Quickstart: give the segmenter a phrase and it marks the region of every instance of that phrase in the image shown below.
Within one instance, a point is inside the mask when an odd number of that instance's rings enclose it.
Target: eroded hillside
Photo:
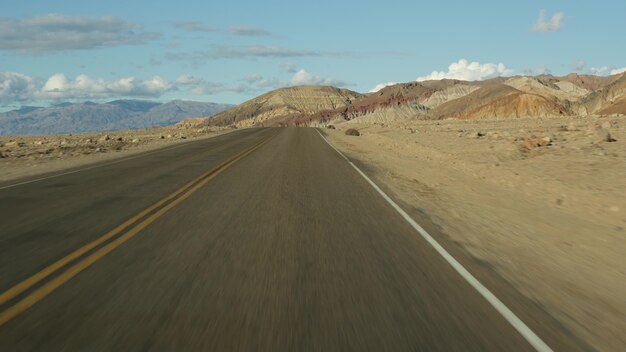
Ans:
[[[184,122],[196,125],[233,125],[238,127],[259,126],[279,126],[288,125],[305,126],[320,125],[358,119],[365,123],[409,119],[426,120],[451,118],[466,119],[495,119],[626,114],[626,75],[600,76],[571,74],[563,77],[547,76],[528,76],[500,77],[482,81],[441,80],[405,83],[385,87],[374,93],[362,94],[343,89],[321,86],[284,88],[267,93],[211,118]]]

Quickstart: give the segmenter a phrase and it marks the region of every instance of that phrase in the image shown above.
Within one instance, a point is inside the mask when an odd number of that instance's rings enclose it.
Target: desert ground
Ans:
[[[335,123],[336,129],[325,129],[330,141],[350,158],[370,171],[377,182],[385,186],[396,198],[424,213],[444,231],[451,241],[461,246],[473,256],[487,263],[526,296],[537,302],[599,350],[620,350],[626,343],[626,301],[623,295],[626,290],[626,154],[626,123],[620,116],[494,120],[457,120],[425,121],[405,120],[380,122],[355,120]],[[349,128],[357,128],[362,136],[349,136],[344,133]]]

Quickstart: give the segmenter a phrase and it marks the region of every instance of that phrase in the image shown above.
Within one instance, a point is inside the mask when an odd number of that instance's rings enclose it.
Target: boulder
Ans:
[[[360,132],[357,130],[353,128],[352,128],[345,130],[345,135],[354,136],[360,136]]]
[[[527,138],[521,141],[520,146],[520,148],[527,150],[530,150],[535,148],[547,146],[551,145],[552,139],[549,137],[546,137],[542,138]]]

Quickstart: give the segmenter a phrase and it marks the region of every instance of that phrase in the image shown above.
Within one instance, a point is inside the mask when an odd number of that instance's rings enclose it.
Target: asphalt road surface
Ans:
[[[502,351],[535,350],[512,325],[442,258],[314,129],[307,128],[246,129],[142,156],[60,176],[10,187],[0,184],[0,350],[6,351]],[[554,350],[585,350],[587,348],[538,306],[508,286],[495,273],[465,261],[481,280]]]

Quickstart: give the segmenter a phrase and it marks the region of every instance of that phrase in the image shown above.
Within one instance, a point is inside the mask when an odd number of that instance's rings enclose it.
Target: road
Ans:
[[[526,339],[395,211],[369,183],[321,138],[315,129],[285,128],[281,129],[247,129],[122,161],[65,175],[0,189],[0,344],[2,351],[134,351],[138,350],[247,351],[534,351]],[[535,305],[520,302],[522,296],[500,284],[497,275],[485,274],[493,283],[489,288],[515,311],[554,350],[586,350],[584,346]]]

